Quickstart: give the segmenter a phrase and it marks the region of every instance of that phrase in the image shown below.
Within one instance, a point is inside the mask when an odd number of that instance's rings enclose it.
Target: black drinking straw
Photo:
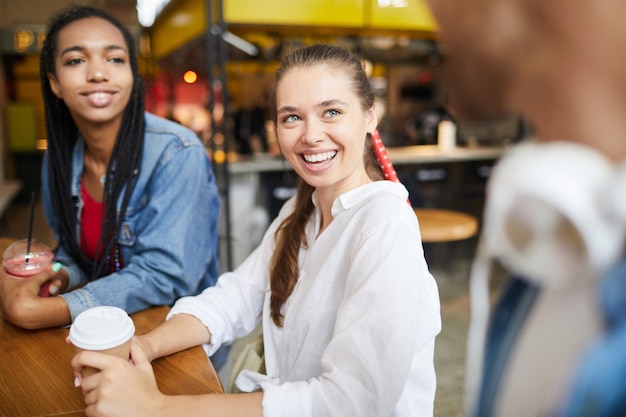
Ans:
[[[34,214],[35,198],[35,192],[33,191],[31,195],[31,201],[29,218],[28,229],[27,243],[26,250],[26,254],[25,261],[27,265],[29,261],[30,250],[32,237],[33,221]]]

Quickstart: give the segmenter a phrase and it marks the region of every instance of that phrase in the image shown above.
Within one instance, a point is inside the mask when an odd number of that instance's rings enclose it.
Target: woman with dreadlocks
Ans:
[[[205,149],[193,132],[177,124],[144,112],[144,92],[138,71],[133,38],[127,29],[111,16],[96,7],[73,6],[58,13],[51,22],[41,54],[41,78],[45,107],[49,146],[42,167],[42,202],[47,220],[58,244],[55,253],[57,263],[47,271],[27,280],[12,279],[4,272],[0,272],[0,301],[3,317],[19,326],[34,329],[68,324],[84,309],[100,305],[118,306],[131,313],[156,305],[170,304],[180,296],[194,294],[214,284],[219,272],[217,253],[217,229],[220,201],[215,179]],[[38,297],[40,286],[50,284],[50,297]]]

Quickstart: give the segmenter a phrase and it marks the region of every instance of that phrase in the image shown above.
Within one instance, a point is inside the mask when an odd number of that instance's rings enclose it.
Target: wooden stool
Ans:
[[[476,218],[468,214],[456,211],[437,209],[414,208],[414,211],[418,219],[423,243],[436,242],[446,242],[467,239],[474,236],[477,232],[478,228],[478,222]]]
[[[459,241],[471,238],[477,234],[478,226],[478,221],[474,216],[461,212],[448,210],[415,208],[414,210],[418,220],[424,248],[424,254],[430,267],[443,266],[441,270],[447,276],[451,276],[453,270],[457,270],[453,265],[460,265],[454,261],[465,259],[469,261],[472,255],[467,252],[467,244]],[[463,254],[459,256],[457,253],[459,248],[442,248],[436,249],[430,245],[434,245],[445,244],[447,241],[449,245],[462,243]],[[469,270],[464,265],[459,273],[464,277],[469,275]]]

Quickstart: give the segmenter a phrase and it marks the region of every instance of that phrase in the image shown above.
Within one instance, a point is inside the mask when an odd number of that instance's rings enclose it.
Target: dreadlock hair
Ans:
[[[86,273],[91,273],[92,280],[108,274],[111,251],[116,247],[121,227],[139,172],[143,150],[145,125],[144,116],[144,93],[142,81],[139,74],[134,40],[130,32],[116,19],[101,9],[87,6],[71,5],[57,13],[50,22],[41,53],[40,68],[40,76],[45,108],[45,115],[48,138],[48,155],[49,159],[48,180],[53,209],[59,221],[59,242]],[[102,258],[96,253],[96,260],[91,260],[81,251],[77,230],[77,203],[72,199],[71,188],[72,153],[78,138],[78,129],[65,102],[54,95],[49,84],[48,74],[56,75],[55,58],[58,54],[57,45],[59,33],[68,25],[79,20],[93,17],[103,19],[115,26],[123,34],[129,53],[131,69],[134,79],[132,92],[124,113],[121,125],[107,170],[104,186],[104,206],[105,214],[98,246],[102,248]],[[123,191],[123,196],[118,213],[117,203]]]
[[[312,195],[315,189],[303,180],[299,179],[294,211],[278,227],[275,237],[275,248],[270,265],[270,286],[271,290],[270,313],[273,321],[277,326],[282,327],[284,317],[280,310],[292,292],[299,276],[298,257],[301,247],[306,247],[305,226],[313,211]],[[277,120],[276,93],[277,86],[288,71],[294,68],[309,68],[324,66],[335,72],[349,75],[353,89],[360,98],[362,110],[368,110],[374,106],[374,96],[362,62],[356,55],[341,47],[323,44],[317,44],[295,50],[284,57],[275,74],[274,82],[269,96],[271,116],[276,127]],[[369,134],[364,138],[366,142],[364,160],[367,173],[372,180],[384,180],[382,171],[376,160]]]

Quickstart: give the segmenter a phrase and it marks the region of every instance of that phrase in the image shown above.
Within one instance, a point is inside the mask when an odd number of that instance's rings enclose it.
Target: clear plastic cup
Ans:
[[[135,332],[135,328],[134,323],[127,313],[120,308],[108,306],[102,306],[89,309],[79,314],[74,321],[70,328],[69,339],[74,346],[77,352],[85,350],[98,351],[109,354],[114,355],[126,360],[130,359],[130,342]],[[83,376],[87,376],[99,371],[97,369],[86,367],[83,370]]]
[[[3,255],[3,266],[7,273],[20,278],[28,278],[43,271],[53,263],[54,259],[54,255],[50,247],[44,243],[33,239],[31,240],[30,251],[27,251],[27,239],[23,239],[15,242],[6,249]],[[41,287],[39,296],[49,296],[49,281]]]

